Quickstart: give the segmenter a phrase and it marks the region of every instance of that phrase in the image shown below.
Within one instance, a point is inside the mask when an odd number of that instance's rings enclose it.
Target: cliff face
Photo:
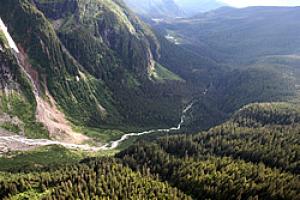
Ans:
[[[48,138],[49,136],[48,132],[41,123],[37,122],[35,115],[36,107],[36,103],[32,87],[29,80],[26,77],[19,65],[16,59],[16,47],[11,44],[4,32],[3,28],[6,28],[3,26],[1,26],[0,33],[0,129],[1,134],[13,133],[18,134],[24,135],[28,137],[35,138]]]
[[[3,90],[7,88],[12,88],[10,89],[16,88],[16,86],[13,80],[12,74],[9,67],[7,66],[6,62],[6,56],[3,51],[2,46],[0,46],[1,50],[0,48],[0,88]]]
[[[177,122],[177,116],[180,111],[180,97],[172,93],[167,97],[163,94],[169,91],[173,84],[156,83],[151,77],[156,65],[156,61],[159,57],[159,43],[151,30],[125,7],[122,2],[110,0],[93,0],[89,1],[79,0],[62,0],[56,1],[34,0],[3,0],[0,10],[0,15],[7,26],[20,51],[18,55],[23,64],[22,66],[31,77],[41,97],[52,101],[66,114],[66,118],[76,125],[98,127],[125,124],[144,125],[145,120],[150,127],[154,124],[164,125]],[[162,109],[170,100],[174,102],[171,107],[174,112],[169,113],[166,109]],[[161,102],[155,105],[148,102]],[[154,112],[152,116],[148,116],[149,112]],[[3,79],[4,85],[9,81]],[[36,105],[32,104],[34,110]]]
[[[102,1],[96,0],[89,1],[79,0],[52,1],[48,2],[35,0],[35,4],[47,17],[55,25],[56,31],[64,45],[70,52],[83,66],[87,68],[88,72],[99,78],[108,78],[107,75],[113,68],[123,67],[136,75],[147,77],[148,73],[153,67],[153,59],[158,56],[158,50],[159,46],[154,35],[151,32],[141,21],[124,8],[121,3],[109,0]],[[116,65],[112,67],[107,67],[108,64]]]

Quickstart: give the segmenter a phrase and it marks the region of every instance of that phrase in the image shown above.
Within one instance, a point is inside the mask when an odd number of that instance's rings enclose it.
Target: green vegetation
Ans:
[[[42,123],[36,122],[27,122],[25,126],[25,133],[26,137],[34,139],[44,138],[45,139],[49,139],[49,135],[48,130],[44,127]]]
[[[91,128],[81,127],[77,127],[73,130],[77,130],[76,131],[84,134],[94,139],[93,141],[95,142],[106,143],[110,141],[116,140],[120,138],[121,136],[125,134],[123,131],[115,129],[103,128]]]
[[[94,152],[71,151],[59,146],[48,146],[29,151],[4,154],[0,159],[0,199],[182,199],[299,199],[300,149],[300,108],[296,96],[299,91],[298,44],[293,32],[286,33],[290,24],[279,20],[265,20],[272,18],[274,11],[262,14],[259,8],[251,8],[240,11],[241,19],[237,21],[235,9],[220,9],[213,14],[197,16],[180,24],[157,24],[157,36],[118,0],[48,0],[3,0],[0,9],[1,18],[8,24],[9,30],[24,54],[27,66],[38,73],[37,80],[42,97],[47,89],[73,124],[75,130],[93,138],[92,145],[99,145],[119,138],[125,133],[145,129],[171,127],[179,123],[183,104],[194,102],[192,109],[187,113],[182,131],[188,134],[171,135],[160,133],[130,138],[115,150]],[[20,69],[12,54],[4,49],[0,54],[0,117],[4,119],[0,127],[13,132],[24,132],[28,138],[48,138],[47,130],[35,120],[36,102],[29,82]],[[169,42],[163,37],[167,31],[180,36],[181,43],[176,45]],[[280,27],[280,35],[266,26],[267,22]],[[87,158],[85,157],[112,156],[116,158]],[[286,13],[280,12],[285,20],[290,20]],[[219,12],[225,12],[227,17],[223,18]],[[294,14],[299,15],[291,8],[286,8]],[[216,26],[223,34],[215,32]],[[247,40],[240,39],[248,34]],[[194,130],[203,132],[191,134]],[[252,11],[260,17],[252,16]],[[253,30],[261,33],[260,37]]]
[[[131,198],[162,199],[190,199],[189,195],[195,199],[299,199],[299,192],[300,154],[299,150],[300,110],[298,105],[285,103],[264,103],[260,104],[251,104],[236,112],[230,120],[205,132],[196,134],[165,136],[155,140],[148,138],[145,142],[141,141],[116,155],[117,159],[100,158],[85,159],[79,162],[83,155],[79,152],[70,151],[58,146],[46,147],[30,152],[0,158],[1,170],[15,171],[9,174],[5,172],[0,173],[0,197],[6,199],[21,199],[25,197],[44,199],[51,199],[64,196],[66,198],[109,198],[117,196],[121,199]],[[108,152],[107,157],[116,152]],[[94,155],[99,156],[100,152]]]
[[[182,79],[177,75],[167,69],[158,63],[155,63],[155,67],[152,73],[152,77],[156,80],[160,81],[164,82],[162,81],[168,80],[183,81],[183,79]]]
[[[0,88],[7,88],[0,91],[0,112],[4,114],[5,119],[5,115],[9,115],[10,118],[14,117],[20,121],[16,124],[14,124],[9,121],[0,125],[2,127],[10,131],[17,133],[21,131],[24,132],[27,137],[32,138],[48,138],[48,132],[40,123],[36,122],[35,117],[35,113],[36,105],[35,98],[32,92],[32,89],[28,81],[23,73],[20,69],[12,55],[6,48],[3,52],[0,52],[0,61],[2,65],[0,68],[1,75],[0,76],[1,83],[0,84]]]
[[[6,47],[8,44],[5,36],[3,32],[1,30],[0,33],[0,45]]]
[[[103,1],[93,0],[88,2],[80,0],[70,2],[66,0],[62,1],[35,1],[35,5],[28,0],[20,1],[5,1],[0,9],[1,16],[9,27],[15,41],[25,50],[33,69],[39,73],[39,85],[42,92],[48,89],[50,93],[71,122],[77,126],[100,128],[104,126],[122,126],[126,125],[144,127],[148,126],[167,127],[176,124],[181,108],[182,95],[178,95],[183,84],[176,81],[170,81],[158,84],[148,79],[150,66],[159,56],[159,44],[157,39],[150,28],[129,11],[123,4],[118,1],[107,0]],[[168,96],[162,94],[172,91]],[[172,75],[164,70],[165,75]],[[22,21],[21,25],[16,21]],[[154,101],[158,103],[148,103]],[[172,79],[177,77],[173,75]]]
[[[295,31],[299,25],[295,20],[295,16],[299,16],[299,8],[252,7],[243,9],[222,8],[207,14],[200,14],[189,19],[179,19],[153,24],[161,44],[161,56],[158,62],[177,74],[185,80],[192,97],[197,100],[191,114],[189,128],[193,130],[201,130],[209,128],[223,121],[243,106],[255,102],[269,102],[288,101],[299,102],[300,75],[299,68],[299,42],[298,35]],[[180,36],[180,45],[171,44],[165,39],[168,34]],[[276,31],[274,27],[280,27]],[[206,91],[205,96],[201,95]]]
[[[92,198],[101,199],[168,199],[173,200],[180,199],[191,199],[190,197],[182,193],[182,192],[166,183],[161,182],[157,179],[149,175],[143,176],[139,172],[134,172],[129,168],[124,166],[117,161],[112,159],[86,159],[79,164],[69,165],[59,169],[51,169],[38,173],[34,172],[30,173],[11,174],[7,177],[4,178],[5,174],[0,174],[0,195],[1,199],[21,199],[26,195],[32,197],[39,197],[39,199],[55,199],[59,198],[74,199],[88,199]]]
[[[7,95],[3,94],[0,95],[1,102],[0,109],[3,112],[9,114],[9,115],[18,117],[24,125],[24,132],[27,137],[32,138],[49,138],[48,132],[41,123],[36,122],[35,119],[35,108],[35,104],[30,103],[30,102],[18,93],[13,91],[12,92],[12,93]],[[16,130],[11,130],[12,132],[16,132]]]
[[[52,167],[66,164],[71,163],[80,162],[78,161],[84,157],[80,152],[71,151],[59,146],[45,146],[47,147],[42,147],[26,152],[21,152],[11,153],[4,156],[0,157],[0,171],[17,171],[21,170],[24,171],[34,169],[36,170],[40,168],[41,169],[47,167]]]
[[[9,94],[1,94],[1,110],[14,116],[16,116],[25,121],[29,121],[32,119],[32,115],[34,115],[34,109],[30,103],[22,96],[17,93],[16,91],[13,91]]]
[[[140,143],[129,148],[117,155],[121,159],[133,169],[143,171],[145,168],[153,174],[158,174],[161,179],[167,181],[191,196],[196,199],[247,199],[251,198],[276,199],[296,199],[300,198],[299,187],[300,160],[299,135],[300,128],[299,119],[300,112],[298,107],[284,103],[277,103],[275,104],[254,104],[247,106],[235,114],[231,120],[206,132],[190,135],[167,136],[153,142]]]
[[[277,170],[266,167],[263,164],[257,165],[240,160],[236,160],[226,157],[220,158],[212,156],[207,156],[206,158],[196,157],[186,155],[178,159],[174,149],[169,149],[174,151],[169,153],[157,146],[153,145],[145,145],[139,147],[137,146],[130,148],[124,156],[125,162],[134,169],[147,169],[154,174],[158,173],[161,178],[168,181],[186,193],[191,195],[195,199],[207,198],[216,199],[238,199],[259,198],[270,199],[274,198],[293,199],[298,195],[299,186],[296,184],[300,181],[296,176],[288,173],[284,173]]]
[[[213,59],[225,63],[229,63],[231,67],[239,69],[265,56],[280,55],[286,55],[297,54],[300,50],[299,46],[300,44],[296,30],[300,27],[295,18],[299,17],[299,8],[271,7],[253,7],[238,9],[225,7],[207,14],[200,14],[189,19],[177,20],[167,24],[162,23],[158,25],[163,30],[174,32],[182,37],[185,46],[195,52],[208,56]]]
[[[13,133],[18,133],[16,134],[20,133],[21,130],[19,126],[18,125],[7,122],[6,122],[2,124],[0,124],[0,127]]]

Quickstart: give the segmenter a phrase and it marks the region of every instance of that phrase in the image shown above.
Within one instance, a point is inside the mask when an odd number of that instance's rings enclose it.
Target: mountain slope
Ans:
[[[238,9],[228,7],[224,7],[207,13],[200,14],[189,19],[185,19],[174,21],[169,21],[169,23],[161,23],[161,27],[174,32],[177,36],[181,38],[183,44],[195,47],[194,51],[204,46],[207,48],[214,49],[214,57],[216,60],[228,62],[232,65],[238,66],[247,63],[252,62],[258,57],[269,55],[273,55],[294,54],[299,53],[299,35],[297,31],[300,25],[297,19],[299,18],[299,7],[253,7]]]
[[[190,17],[199,13],[204,12],[210,11],[216,9],[220,7],[226,6],[226,4],[218,0],[175,0],[176,4]]]
[[[49,120],[43,121],[48,130],[52,129],[50,136],[54,138],[63,138],[65,133],[71,131],[71,124],[64,120],[68,120],[77,126],[92,127],[131,126],[168,126],[178,122],[182,104],[181,100],[180,91],[183,83],[181,79],[171,80],[173,76],[165,77],[166,81],[158,82],[152,78],[152,74],[159,65],[155,62],[159,57],[159,45],[155,36],[147,26],[127,10],[121,2],[108,0],[104,1],[95,0],[88,2],[80,0],[76,1],[23,1],[5,1],[0,10],[0,14],[17,44],[19,51],[17,55],[20,66],[27,73],[34,84],[32,88],[36,88],[39,99],[44,102],[43,109],[55,109],[50,112],[51,123],[49,126]],[[39,105],[35,114],[42,119],[50,115],[39,116]],[[161,94],[173,90],[171,94],[165,97]],[[61,127],[53,128],[52,125],[61,125],[66,128],[64,131]],[[153,105],[153,101],[160,102]],[[168,112],[171,107],[172,112]]]
[[[186,33],[182,31],[182,43],[172,43],[162,35],[173,29],[174,33],[179,35],[181,28],[171,20],[154,26],[158,30],[155,35],[151,29],[130,12],[122,2],[109,0],[102,1],[98,0],[85,1],[81,0],[69,1],[16,0],[7,2],[0,9],[1,16],[8,26],[9,30],[17,44],[18,53],[14,53],[17,62],[31,83],[36,102],[33,112],[37,121],[42,122],[49,132],[51,138],[74,141],[80,143],[90,141],[87,137],[77,132],[83,132],[92,137],[98,142],[107,142],[112,138],[116,139],[126,132],[138,132],[135,130],[171,127],[179,123],[183,106],[193,102],[193,108],[189,111],[186,122],[183,126],[187,131],[208,129],[229,117],[236,110],[249,103],[260,102],[285,101],[295,97],[298,85],[297,59],[288,63],[285,61],[278,65],[270,63],[273,58],[257,60],[254,64],[246,66],[233,66],[228,62],[220,63],[219,52],[214,53],[211,48],[204,52],[198,43],[190,44],[194,37],[186,38]],[[207,18],[217,16],[216,21],[220,20],[222,14],[231,13],[234,8],[225,8],[203,15]],[[195,22],[194,29],[199,28],[198,16],[191,19],[180,19],[179,23],[193,27],[190,21]],[[290,60],[291,56],[279,57]],[[287,18],[294,13],[285,13]],[[102,129],[113,129],[111,133]],[[16,128],[9,125],[8,129]],[[245,14],[240,15],[246,19]]]
[[[118,0],[2,0],[0,12],[0,199],[197,199],[282,199],[289,200],[300,199],[300,114],[299,93],[300,77],[298,47],[297,43],[286,46],[284,42],[297,37],[292,26],[290,30],[281,30],[287,35],[280,35],[264,28],[260,21],[274,15],[273,8],[260,8],[236,10],[231,8],[225,8],[188,19],[179,19],[180,27],[170,19],[161,24],[157,23],[155,34]],[[216,41],[201,41],[197,31],[209,23],[222,25],[221,30],[234,27],[226,38],[217,38],[220,41],[242,36],[232,24],[235,20],[237,27],[256,27],[259,31],[241,30],[248,38],[239,42],[241,49],[236,57],[227,42],[218,45],[221,49],[215,51],[210,45]],[[269,39],[265,36],[272,35],[284,44],[278,56],[277,48],[271,49],[272,45],[258,46],[254,45],[252,53],[245,46]],[[286,7],[282,17],[290,22],[281,26],[288,27],[299,22],[292,17],[298,12],[286,12]],[[1,18],[9,28],[7,32]],[[205,35],[210,38],[212,29]],[[27,138],[45,138],[49,139],[31,139]],[[249,17],[256,17],[252,22]],[[189,26],[189,30],[181,29]],[[107,158],[94,158],[100,156]]]
[[[145,16],[143,17],[158,18],[170,18],[181,17],[185,15],[184,13],[173,0],[142,0],[138,1],[134,0],[125,0],[124,2],[134,11],[140,15]]]
[[[49,197],[88,198],[98,197],[102,198],[113,195],[121,198],[135,197],[151,199],[161,198],[166,199],[200,199],[204,198],[223,199],[244,199],[253,198],[276,199],[299,199],[299,134],[300,110],[298,104],[276,103],[265,103],[261,104],[250,104],[237,111],[231,119],[226,122],[207,131],[191,135],[168,135],[157,140],[150,139],[133,146],[117,155],[116,159],[98,158],[85,159],[78,163],[73,163],[65,166],[49,167],[36,172],[36,168],[28,166],[25,172],[0,172],[0,196],[5,199],[10,197],[17,198],[24,197],[33,198],[38,196],[45,198]],[[65,151],[64,156],[72,156],[65,150],[61,149],[60,151]]]
[[[158,19],[162,19],[188,17],[204,12],[210,11],[226,5],[226,4],[220,1],[216,0],[142,0],[138,1],[134,0],[126,0],[124,1],[127,5],[127,6],[140,15],[147,18]]]
[[[158,174],[161,179],[166,181],[179,188],[186,193],[197,199],[207,198],[216,199],[238,199],[259,198],[272,199],[276,198],[283,199],[299,199],[299,183],[299,141],[299,105],[295,104],[277,103],[265,103],[263,104],[252,104],[245,107],[239,111],[227,122],[211,129],[209,131],[191,135],[167,136],[156,141],[152,142],[148,140],[131,147],[118,155],[121,158],[134,170],[149,169],[151,173]]]
[[[51,169],[41,172],[32,172],[24,174],[14,174],[8,178],[3,178],[8,174],[0,173],[0,199],[19,199],[23,198],[36,199],[54,199],[58,198],[75,199],[90,199],[94,198],[105,199],[127,199],[131,198],[138,199],[152,199],[189,200],[192,198],[186,195],[176,188],[151,176],[143,176],[141,173],[135,172],[123,165],[118,160],[103,158],[101,159],[86,159],[80,163],[64,167]]]
[[[32,91],[32,87],[26,76],[23,72],[19,67],[17,62],[9,49],[10,48],[9,43],[2,29],[3,27],[0,30],[0,97],[1,101],[0,106],[0,123],[1,131],[2,133],[4,128],[8,131],[24,135],[28,137],[37,138],[44,137],[48,138],[48,133],[45,129],[41,123],[35,122],[36,118],[35,113],[37,104],[34,95]]]
[[[299,8],[255,7],[240,9],[226,7],[206,13],[200,14],[192,18],[174,20],[170,19],[152,25],[161,36],[174,44],[161,42],[162,55],[161,63],[169,62],[172,69],[187,81],[192,80],[194,89],[200,88],[198,84],[202,85],[202,92],[208,89],[207,95],[194,104],[191,116],[191,127],[197,127],[197,124],[202,124],[208,117],[204,115],[210,109],[209,116],[222,116],[211,118],[218,119],[230,116],[234,111],[249,103],[258,102],[295,101],[299,98],[299,83],[300,78],[298,60],[299,48],[297,31],[299,24],[298,20]],[[183,69],[182,66],[186,57],[188,61]],[[201,80],[206,80],[206,85],[201,84]],[[190,57],[194,54],[195,60]]]

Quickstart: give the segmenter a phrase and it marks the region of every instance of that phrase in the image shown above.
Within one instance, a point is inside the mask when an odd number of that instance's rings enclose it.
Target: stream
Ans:
[[[28,150],[36,147],[52,145],[60,145],[66,148],[71,149],[76,149],[86,151],[94,152],[102,150],[111,150],[115,149],[124,141],[131,137],[135,137],[155,133],[167,133],[180,130],[185,121],[186,115],[188,111],[192,108],[193,104],[194,103],[190,103],[182,112],[181,120],[177,127],[173,127],[166,129],[154,129],[142,132],[133,133],[129,133],[124,135],[119,139],[115,141],[112,141],[104,145],[100,146],[80,145],[61,142],[53,140],[43,139],[28,139],[23,136],[19,135],[2,134],[0,129],[0,152],[15,151]]]
[[[29,139],[24,136],[20,135],[14,135],[0,128],[0,154],[4,152],[13,151],[19,151],[32,149],[36,147],[54,145],[60,145],[66,148],[71,149],[77,149],[85,151],[89,151],[93,152],[103,150],[111,150],[115,149],[124,141],[132,137],[142,136],[143,135],[157,133],[167,133],[180,130],[182,126],[185,122],[187,112],[192,108],[193,104],[192,102],[186,106],[182,112],[181,119],[178,125],[174,127],[163,129],[154,129],[146,131],[141,132],[124,134],[121,138],[115,141],[110,142],[101,146],[91,146],[86,144],[84,145],[73,144],[69,143],[45,139]],[[20,66],[19,57],[18,59],[19,50],[17,46],[8,31],[6,26],[0,17],[0,29],[4,34],[7,40],[8,45],[11,49],[17,60]],[[31,82],[33,86],[33,92],[37,98],[39,96],[38,91],[31,76],[23,69],[22,69],[28,78]]]

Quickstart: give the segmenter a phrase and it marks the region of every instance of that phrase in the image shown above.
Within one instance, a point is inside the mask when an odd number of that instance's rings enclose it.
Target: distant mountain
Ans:
[[[91,0],[87,2],[83,0],[48,1],[42,0],[28,1],[6,0],[0,8],[1,18],[19,49],[19,53],[15,54],[11,50],[4,31],[0,32],[0,73],[0,98],[5,106],[0,107],[1,112],[5,114],[0,117],[17,116],[20,122],[16,129],[28,137],[45,137],[56,138],[56,129],[61,129],[59,125],[66,127],[65,131],[72,133],[67,121],[84,128],[97,128],[121,126],[123,128],[144,127],[168,127],[178,123],[183,104],[197,98],[202,98],[194,106],[194,115],[188,128],[209,128],[224,118],[215,116],[226,116],[247,103],[277,100],[294,94],[295,88],[299,88],[300,70],[296,67],[300,59],[296,54],[299,47],[298,26],[299,10],[290,8],[279,9],[278,14],[274,13],[275,8],[256,8],[242,9],[224,8],[198,15],[194,18],[173,20],[168,24],[161,23],[159,27],[176,40],[178,35],[178,42],[173,44],[161,35],[161,31],[154,32],[127,8],[123,2],[118,0]],[[137,4],[150,8],[156,1],[157,9],[170,8],[178,9],[173,1],[155,0]],[[250,61],[254,58],[255,69],[242,70],[241,62]],[[19,102],[13,105],[12,100],[5,95],[8,90],[13,91]],[[6,120],[4,126],[11,126],[12,120]],[[52,115],[44,116],[45,107]],[[274,65],[279,58],[281,62],[280,65]],[[233,72],[228,66],[237,67]],[[280,16],[279,20],[273,20],[276,16]],[[266,55],[275,55],[267,57],[257,58]],[[41,122],[33,125],[32,121]],[[20,107],[27,110],[23,112]]]
[[[134,0],[125,0],[125,3],[134,11],[140,15],[141,15],[152,18],[160,18],[171,17],[171,18],[184,16],[184,12],[180,9],[174,1],[175,0],[138,0],[140,1]]]
[[[227,6],[228,5],[218,0],[174,0],[179,7],[185,12],[187,16],[191,16],[202,12],[205,12],[216,9],[223,6]]]
[[[227,6],[227,4],[217,0],[138,0],[140,1],[134,0],[124,0],[127,5],[134,11],[138,14],[145,17],[156,18],[167,18],[186,17],[190,17],[194,15],[212,10],[219,8],[223,6]]]
[[[190,19],[174,20],[167,23],[161,23],[159,28],[164,29],[181,38],[181,43],[199,48],[207,47],[215,52],[213,57],[222,62],[227,61],[236,65],[244,61],[252,61],[260,56],[277,55],[298,54],[300,51],[299,33],[300,23],[299,24],[300,11],[300,7],[252,7],[241,9],[237,9],[229,7],[223,7],[210,12],[199,14]]]
[[[223,7],[213,11],[197,14],[190,18],[175,18],[182,13],[172,0],[140,1],[134,2],[149,18],[164,18],[153,24],[154,31],[129,10],[121,0],[1,0],[0,13],[0,199],[163,199],[170,200],[211,199],[221,200],[234,199],[282,199],[287,200],[300,199],[300,150],[299,146],[300,134],[300,8],[274,8],[270,7],[238,9]]]
[[[265,102],[283,100],[282,97],[295,96],[300,92],[300,70],[299,66],[300,58],[300,46],[299,33],[300,25],[299,20],[300,14],[300,8],[278,7],[252,7],[241,9],[237,9],[229,7],[223,7],[213,11],[200,14],[192,18],[186,19],[166,20],[153,26],[156,30],[161,32],[167,39],[171,41],[170,36],[180,42],[173,44],[178,48],[183,48],[198,55],[203,64],[206,58],[230,67],[233,70],[228,73],[221,73],[211,85],[209,92],[210,95],[215,94],[214,100],[209,100],[209,109],[216,108],[230,114],[244,105],[253,102]],[[194,112],[193,119],[196,122],[191,123],[191,127],[195,127],[209,117],[213,116],[212,112],[207,116],[202,116],[203,112],[197,112],[197,110],[203,110],[203,106],[208,103],[203,103],[199,104],[195,104],[192,112]],[[196,75],[197,79],[204,80],[205,78],[199,75],[203,69],[198,74],[194,74],[200,70],[194,69],[185,72],[192,76]],[[181,74],[180,70],[187,69],[187,67],[182,68],[182,64],[176,60],[173,62],[180,75],[186,77],[186,75]],[[170,52],[174,51],[174,47],[168,49],[168,58],[179,58],[181,55],[170,56]],[[215,112],[220,120],[221,113]],[[212,63],[207,63],[203,66],[212,66]],[[211,106],[214,101],[216,106]],[[182,56],[180,60],[186,60]],[[213,74],[217,74],[215,69]],[[202,123],[201,127],[206,127]],[[162,44],[162,49],[165,48]]]

